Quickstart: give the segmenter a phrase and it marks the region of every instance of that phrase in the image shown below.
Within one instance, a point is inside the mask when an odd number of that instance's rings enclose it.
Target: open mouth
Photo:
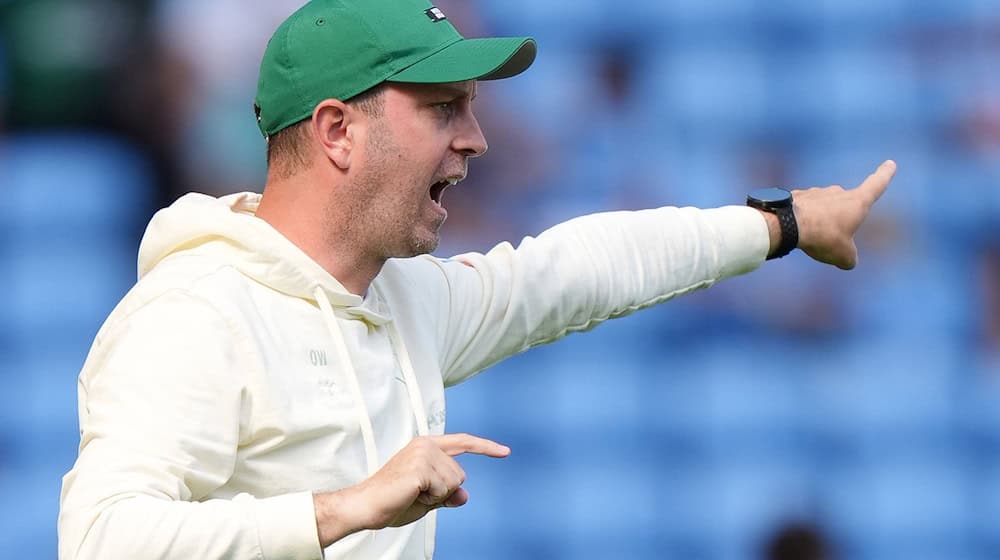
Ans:
[[[433,202],[440,206],[442,201],[443,193],[447,188],[458,183],[458,178],[447,178],[432,185],[429,190],[429,195]]]

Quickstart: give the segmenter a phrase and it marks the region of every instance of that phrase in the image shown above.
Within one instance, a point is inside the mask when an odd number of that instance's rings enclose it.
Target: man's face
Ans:
[[[447,215],[441,201],[443,190],[466,176],[468,158],[480,156],[488,147],[470,106],[476,93],[476,81],[447,84],[385,84],[382,116],[370,118],[363,154],[359,154],[360,169],[354,191],[358,194],[357,217],[366,229],[365,236],[370,251],[382,258],[407,257],[432,252],[439,243],[439,230]]]

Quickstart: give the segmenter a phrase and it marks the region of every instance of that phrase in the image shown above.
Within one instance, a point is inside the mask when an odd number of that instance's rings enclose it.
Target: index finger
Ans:
[[[430,436],[431,440],[443,451],[450,456],[455,456],[468,453],[500,458],[510,455],[510,448],[491,440],[462,433],[437,436]]]
[[[866,179],[856,190],[863,196],[865,201],[868,206],[873,205],[880,198],[887,188],[895,173],[897,168],[896,163],[892,160],[886,160],[870,175]]]

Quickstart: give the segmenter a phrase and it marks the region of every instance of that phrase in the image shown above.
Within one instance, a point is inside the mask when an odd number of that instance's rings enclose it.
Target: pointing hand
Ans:
[[[799,248],[815,260],[846,270],[855,268],[858,258],[854,236],[874,204],[886,190],[896,171],[896,164],[891,159],[883,163],[855,189],[846,190],[840,186],[834,186],[792,191],[794,208],[799,230]]]

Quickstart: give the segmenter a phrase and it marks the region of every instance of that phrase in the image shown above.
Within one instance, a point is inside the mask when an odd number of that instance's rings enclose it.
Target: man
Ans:
[[[444,390],[506,357],[759,266],[766,258],[799,248],[819,261],[850,269],[857,262],[853,235],[894,174],[889,161],[854,191],[833,187],[794,192],[794,216],[788,196],[755,200],[762,210],[740,206],[706,210],[669,208],[591,215],[559,225],[515,248],[505,242],[489,252],[442,260],[431,257],[443,220],[442,193],[466,176],[468,161],[488,148],[472,109],[479,80],[509,77],[528,68],[536,52],[529,38],[465,40],[452,28],[444,13],[421,0],[314,0],[287,19],[273,35],[263,59],[256,101],[259,126],[269,142],[269,172],[263,196],[246,193],[220,198],[189,194],[153,217],[140,248],[140,280],[101,328],[79,379],[81,444],[78,462],[64,480],[59,523],[60,558],[431,558],[437,507],[460,507],[468,498],[455,456],[466,452],[504,458],[510,450],[496,442],[464,434],[444,434]]]

